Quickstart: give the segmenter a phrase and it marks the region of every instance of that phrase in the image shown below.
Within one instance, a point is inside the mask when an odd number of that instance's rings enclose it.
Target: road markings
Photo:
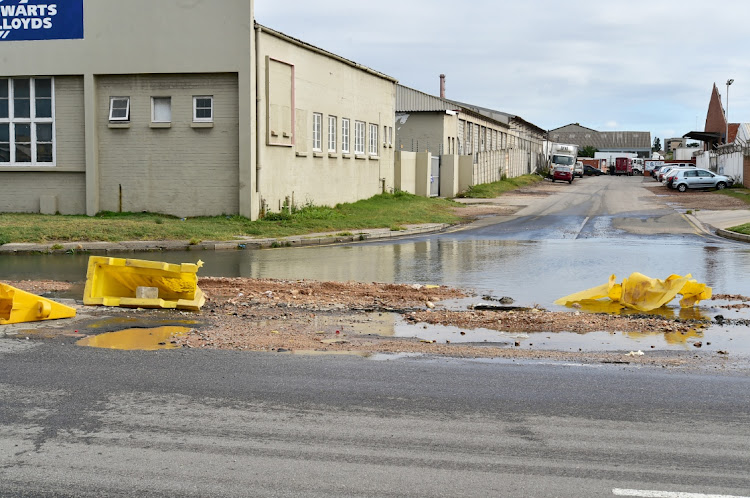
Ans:
[[[653,498],[750,498],[745,496],[725,495],[692,493],[645,490],[623,489],[615,488],[612,490],[614,495],[619,496]]]
[[[583,221],[581,225],[579,226],[575,232],[575,238],[579,238],[578,237],[590,218],[588,215]]]

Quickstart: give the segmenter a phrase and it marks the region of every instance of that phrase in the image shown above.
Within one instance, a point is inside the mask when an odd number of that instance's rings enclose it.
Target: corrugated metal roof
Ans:
[[[420,91],[401,85],[396,85],[396,112],[443,112],[450,111],[469,116],[485,121],[494,123],[504,128],[509,128],[507,122],[479,113],[470,106],[466,105],[462,105],[456,102],[430,95]]]
[[[632,131],[614,131],[602,132],[581,126],[577,124],[570,124],[549,132],[549,140],[554,142],[575,144],[581,147],[591,146],[599,150],[612,149],[650,149],[652,146],[650,132]]]
[[[458,111],[460,107],[447,100],[436,97],[402,85],[396,85],[396,112],[421,112]]]

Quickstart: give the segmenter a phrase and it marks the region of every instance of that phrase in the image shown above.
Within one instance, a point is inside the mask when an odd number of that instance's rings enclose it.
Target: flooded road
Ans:
[[[643,187],[641,178],[625,179],[600,177],[584,179],[572,188],[530,204],[516,215],[483,220],[463,230],[395,241],[314,247],[227,251],[204,251],[108,254],[114,257],[148,259],[175,263],[205,261],[198,276],[213,276],[346,281],[439,284],[473,290],[480,295],[513,297],[516,305],[562,310],[552,302],[562,296],[605,283],[612,273],[619,281],[634,271],[662,280],[671,274],[688,274],[712,287],[714,294],[750,294],[750,246],[701,233],[681,214],[670,208],[654,204],[654,193]],[[0,256],[0,280],[49,279],[79,282],[85,279],[88,254]],[[715,308],[708,301],[690,312],[691,318],[710,319],[719,313],[731,318],[749,318],[747,310],[731,311]],[[621,347],[625,344],[639,345],[637,338],[603,336],[593,342]],[[669,307],[658,310],[658,314],[675,317],[685,314],[675,300]],[[564,342],[573,349],[582,341],[574,334]],[[744,337],[736,346],[750,351],[750,338]],[[655,341],[660,346],[671,346],[667,337]],[[558,340],[536,341],[559,347]]]

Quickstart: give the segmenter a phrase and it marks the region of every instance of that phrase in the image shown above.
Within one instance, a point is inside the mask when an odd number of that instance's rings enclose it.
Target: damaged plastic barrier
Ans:
[[[591,308],[621,306],[643,311],[650,311],[665,305],[674,299],[678,294],[682,296],[680,306],[684,308],[691,307],[703,300],[710,299],[712,294],[712,288],[693,279],[691,274],[683,276],[673,274],[663,280],[649,277],[640,273],[636,272],[623,279],[622,284],[616,284],[616,275],[611,275],[607,283],[596,287],[572,294],[556,300],[554,304],[569,306],[576,303],[585,308]]]
[[[76,313],[75,309],[56,302],[21,290],[6,284],[0,283],[0,325],[75,317]]]
[[[83,297],[84,304],[123,307],[179,309],[198,311],[205,301],[205,297],[197,285],[197,271],[203,264],[202,260],[195,263],[171,264],[157,261],[91,256],[88,263],[87,278]]]

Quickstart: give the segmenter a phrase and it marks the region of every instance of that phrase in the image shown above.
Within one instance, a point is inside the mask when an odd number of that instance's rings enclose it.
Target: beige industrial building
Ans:
[[[429,153],[433,156],[441,157],[439,176],[444,176],[446,172],[445,155],[458,157],[458,190],[463,190],[469,186],[497,181],[505,177],[515,177],[532,172],[544,167],[544,157],[542,147],[545,131],[516,116],[431,95],[398,84],[396,95],[396,149],[401,152]],[[454,169],[450,158],[446,169]]]
[[[101,211],[149,211],[181,216],[236,214],[255,219],[262,213],[308,203],[327,205],[366,198],[393,187],[394,169],[393,151],[395,79],[255,23],[252,0],[224,0],[219,3],[176,0],[70,0],[70,7],[61,3],[54,12],[22,8],[17,0],[8,1],[17,4],[15,16],[39,16],[37,33],[22,31],[28,23],[7,23],[20,28],[0,40],[0,212],[32,212],[93,215]],[[73,26],[80,19],[80,32],[66,31],[58,25]]]

